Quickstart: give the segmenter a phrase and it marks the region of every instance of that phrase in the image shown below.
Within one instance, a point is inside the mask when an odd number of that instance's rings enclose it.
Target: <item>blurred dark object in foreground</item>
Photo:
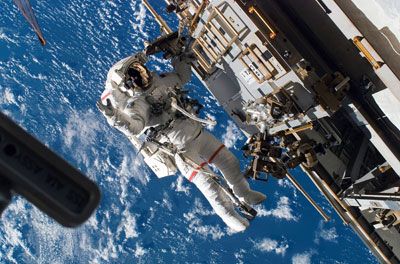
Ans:
[[[9,203],[13,194],[20,194],[38,208],[61,224],[67,227],[74,227],[81,224],[87,220],[98,205],[100,200],[100,192],[97,186],[85,176],[17,125],[6,116],[0,112],[0,214],[5,210]]]

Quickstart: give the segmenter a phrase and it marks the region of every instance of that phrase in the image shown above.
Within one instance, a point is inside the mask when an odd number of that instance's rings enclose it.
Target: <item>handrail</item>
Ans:
[[[381,68],[381,67],[383,63],[381,62],[379,62],[374,58],[370,52],[361,41],[363,40],[363,38],[359,36],[357,36],[353,38],[353,42],[355,45],[359,50],[365,57],[368,60],[375,70]]]
[[[250,6],[250,8],[248,10],[250,14],[251,14],[255,13],[267,28],[268,28],[270,32],[269,37],[271,39],[275,39],[275,38],[277,34],[274,29],[270,26],[266,20],[261,14],[254,6]]]
[[[145,6],[151,13],[161,27],[164,32],[168,34],[172,33],[173,32],[166,22],[165,21],[165,20],[161,18],[161,17],[154,9],[147,0],[142,0],[142,1]]]
[[[300,191],[303,195],[309,202],[317,211],[324,219],[327,223],[330,219],[330,218],[323,210],[311,197],[297,181],[288,171],[286,174],[287,177],[290,181],[295,187],[296,189]]]
[[[201,4],[196,11],[196,13],[192,20],[190,24],[190,32],[193,32],[196,28],[197,27],[200,16],[203,12],[207,6],[208,4],[208,0],[203,0]]]

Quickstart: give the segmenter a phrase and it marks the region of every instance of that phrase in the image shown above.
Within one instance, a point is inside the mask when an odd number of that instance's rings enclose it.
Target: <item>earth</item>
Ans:
[[[326,223],[305,199],[287,180],[270,179],[267,183],[251,181],[251,187],[268,195],[268,200],[256,208],[259,214],[244,233],[232,233],[214,212],[198,190],[180,175],[158,179],[145,164],[126,138],[108,124],[95,105],[103,90],[107,71],[115,62],[142,49],[144,41],[156,38],[160,32],[159,27],[140,1],[109,0],[105,1],[55,0],[49,1],[31,1],[48,44],[43,48],[12,1],[1,1],[0,32],[0,110],[97,183],[102,193],[101,204],[86,223],[74,229],[63,227],[17,195],[0,219],[0,263],[298,263],[377,263],[376,259],[349,226],[344,225],[326,200],[299,169],[293,172],[298,180],[333,219]],[[194,78],[187,86],[191,96],[198,99],[205,105],[204,114],[218,121],[217,126],[207,128],[240,158],[243,170],[247,162],[239,151],[246,139],[198,79]],[[171,70],[170,62],[154,56],[151,69],[160,72]],[[162,11],[165,5],[163,1],[151,0],[156,10]],[[169,24],[177,26],[173,17],[165,17]]]

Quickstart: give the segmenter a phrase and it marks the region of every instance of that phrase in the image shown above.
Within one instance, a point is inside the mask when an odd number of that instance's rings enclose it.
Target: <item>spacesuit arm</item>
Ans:
[[[132,98],[128,103],[125,109],[121,110],[122,109],[115,109],[114,115],[108,118],[109,123],[114,126],[128,136],[134,136],[139,134],[146,126],[149,120],[150,112],[150,105],[146,102],[144,97],[140,97],[138,98]]]
[[[179,56],[172,59],[172,65],[175,71],[161,75],[163,84],[167,86],[168,87],[180,87],[184,85],[191,80],[191,62],[192,60],[189,55],[183,54]]]

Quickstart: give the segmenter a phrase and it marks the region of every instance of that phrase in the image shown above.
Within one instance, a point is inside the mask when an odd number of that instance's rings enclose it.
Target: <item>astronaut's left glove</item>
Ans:
[[[184,61],[186,63],[190,63],[196,60],[196,56],[195,56],[194,52],[190,51],[185,51],[187,52],[184,52],[179,55],[179,59],[180,61]]]
[[[106,101],[106,105],[103,104],[101,100],[98,100],[96,103],[97,108],[107,117],[111,117],[114,116],[115,112],[115,109],[112,104],[110,99],[107,99]]]

